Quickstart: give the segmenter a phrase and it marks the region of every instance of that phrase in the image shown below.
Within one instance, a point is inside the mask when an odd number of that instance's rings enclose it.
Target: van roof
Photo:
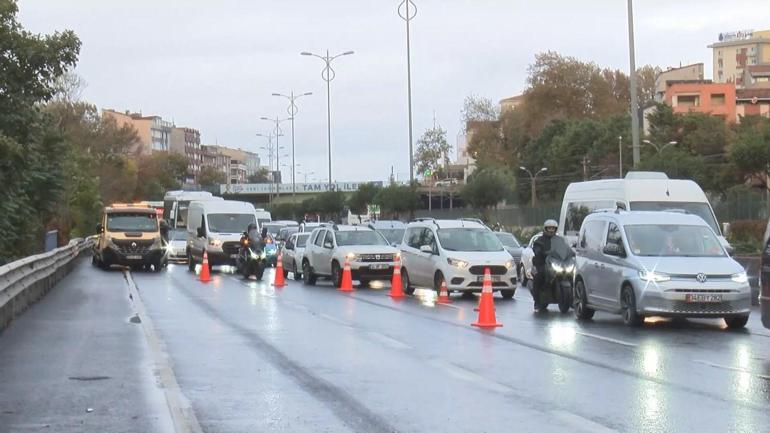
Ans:
[[[419,218],[415,222],[410,222],[408,226],[418,225],[425,226],[435,226],[440,229],[449,228],[478,228],[489,229],[488,227],[481,223],[474,220],[466,219],[447,219]]]
[[[577,182],[569,184],[565,192],[565,198],[572,200],[587,199],[604,198],[608,200],[622,199],[630,202],[637,201],[708,201],[703,191],[698,184],[690,180],[668,179],[608,179],[582,182]]]
[[[155,214],[157,209],[151,207],[147,205],[129,204],[118,204],[105,207],[105,213],[140,213]]]
[[[228,213],[237,212],[242,213],[246,212],[254,214],[254,206],[250,203],[241,201],[225,200],[219,201],[192,201],[189,207],[198,206],[205,210],[208,213]]]
[[[700,225],[710,227],[703,219],[696,215],[683,213],[672,211],[621,211],[617,213],[613,212],[604,212],[592,213],[586,217],[586,221],[596,219],[605,219],[610,218],[624,225],[652,224],[659,225]]]
[[[376,220],[378,221],[373,221],[368,224],[371,228],[378,229],[405,228],[407,224],[399,220]]]

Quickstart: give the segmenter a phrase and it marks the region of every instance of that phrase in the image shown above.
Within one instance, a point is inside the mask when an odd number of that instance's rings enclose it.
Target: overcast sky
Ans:
[[[296,160],[318,180],[326,178],[326,94],[319,59],[298,55],[302,51],[337,53],[354,49],[355,54],[335,60],[337,77],[332,83],[332,138],[335,181],[386,180],[393,165],[399,179],[408,178],[408,156],[405,27],[395,10],[400,0],[130,0],[19,0],[21,23],[31,31],[43,33],[66,29],[75,30],[83,43],[77,71],[88,83],[83,97],[97,106],[159,115],[180,125],[200,129],[204,145],[213,143],[256,151],[267,142],[254,134],[273,128],[259,117],[286,116],[287,101],[270,94],[309,91],[315,94],[301,100],[296,122]],[[526,72],[536,53],[549,50],[595,62],[603,66],[628,70],[626,2],[622,0],[556,0],[539,2],[526,0],[416,0],[418,15],[412,22],[412,75],[415,142],[435,118],[447,131],[452,146],[460,129],[460,112],[464,98],[472,93],[497,100],[520,93],[525,88]],[[711,53],[705,46],[715,41],[719,32],[743,29],[770,29],[770,8],[765,0],[732,2],[705,0],[637,0],[635,4],[637,65],[652,64],[664,67],[704,61],[707,77],[711,77]],[[288,125],[282,143],[290,154]],[[284,170],[284,179],[290,179],[290,170]]]

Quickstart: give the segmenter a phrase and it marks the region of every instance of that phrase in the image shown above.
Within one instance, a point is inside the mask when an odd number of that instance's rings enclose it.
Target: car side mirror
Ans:
[[[197,236],[200,238],[205,237],[206,235],[205,231],[203,227],[198,227],[197,230]]]
[[[614,256],[620,257],[624,257],[626,255],[625,254],[622,248],[616,244],[608,244],[604,246],[603,251],[604,254]]]
[[[103,233],[103,225],[100,223],[99,222],[96,226],[96,230],[97,234],[99,234]]]
[[[330,242],[325,242],[324,244],[324,248],[329,249],[333,249],[333,244]]]
[[[421,252],[426,253],[433,254],[433,248],[429,245],[421,245],[419,249]]]

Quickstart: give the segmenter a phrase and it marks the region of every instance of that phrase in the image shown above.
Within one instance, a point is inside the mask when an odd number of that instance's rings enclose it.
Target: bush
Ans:
[[[762,248],[762,243],[766,226],[766,221],[756,220],[739,220],[731,223],[727,237],[734,249],[735,254],[756,254],[760,252]]]

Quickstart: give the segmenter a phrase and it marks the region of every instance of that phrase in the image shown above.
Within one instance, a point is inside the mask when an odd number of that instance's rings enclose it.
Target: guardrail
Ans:
[[[69,273],[73,266],[73,260],[92,245],[92,239],[74,239],[66,246],[60,247],[48,252],[31,256],[0,266],[0,332],[4,329],[14,318],[23,312],[26,308],[46,294],[56,283]]]

